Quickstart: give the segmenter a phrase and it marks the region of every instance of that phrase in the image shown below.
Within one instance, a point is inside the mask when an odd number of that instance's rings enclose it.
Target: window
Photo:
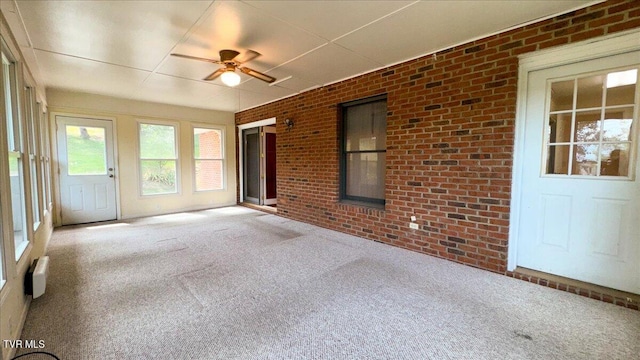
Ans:
[[[223,136],[223,131],[219,129],[209,128],[193,128],[193,146],[195,190],[200,191],[219,190],[224,188],[224,173]]]
[[[4,248],[5,244],[4,239],[4,234],[2,222],[0,222],[0,289],[2,289],[6,281],[6,271],[4,265]],[[2,207],[0,203],[0,220],[2,217]]]
[[[7,153],[9,165],[9,179],[11,192],[10,196],[11,200],[11,213],[14,236],[15,259],[18,260],[28,245],[28,233],[27,221],[25,213],[25,197],[22,136],[23,132],[18,111],[17,82],[16,65],[11,59],[9,53],[3,45],[2,54],[3,88],[5,104],[5,110],[8,151]]]
[[[141,192],[142,195],[153,195],[177,193],[177,127],[173,125],[156,124],[146,123],[139,123],[139,152],[140,156]]]
[[[592,177],[606,176],[629,177],[632,172],[631,151],[633,144],[634,115],[636,110],[635,104],[638,69],[630,69],[595,74],[556,81],[550,83],[548,121],[546,137],[546,165],[544,172],[549,175],[587,176]]]
[[[43,204],[44,210],[47,210],[51,201],[51,183],[50,164],[49,129],[46,115],[41,104],[39,108],[40,128],[40,138],[41,136],[40,146],[41,178],[41,182],[43,197]]]
[[[341,199],[380,205],[384,205],[385,199],[386,127],[386,117],[387,113],[386,96],[380,96],[344,104],[341,106],[343,121],[342,125],[341,180]]]
[[[28,143],[30,178],[31,186],[32,212],[34,229],[40,221],[40,210],[38,178],[40,171],[38,158],[39,152],[37,147],[38,143],[38,123],[39,119],[37,107],[35,100],[35,90],[31,87],[27,87],[25,90],[25,97],[26,117],[28,132]]]

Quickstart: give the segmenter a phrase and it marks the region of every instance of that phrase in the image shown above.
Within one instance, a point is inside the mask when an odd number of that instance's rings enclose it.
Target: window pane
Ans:
[[[597,176],[597,164],[598,160],[599,144],[581,144],[574,146],[573,163],[572,175],[576,175]]]
[[[547,155],[547,159],[546,174],[560,174],[567,175],[568,173],[569,159],[570,145],[553,145],[549,147]]]
[[[199,159],[222,159],[222,132],[219,130],[212,129],[194,128],[194,158]]]
[[[9,177],[11,192],[11,199],[13,223],[14,237],[16,253],[16,261],[21,254],[20,249],[24,250],[23,245],[24,242],[28,241],[26,231],[26,220],[24,212],[25,204],[25,200],[23,184],[24,174],[19,153],[14,152],[10,152],[9,155],[10,172]]]
[[[50,178],[51,180],[49,164],[50,165],[49,158],[50,160],[49,137],[49,130],[47,118],[46,114],[43,112],[40,113],[41,119],[41,135],[42,139],[41,144],[42,168],[41,174],[42,174],[43,197],[44,203],[44,209],[47,209],[50,201]]]
[[[551,84],[551,98],[550,111],[555,111],[572,110],[573,104],[574,80],[569,80],[565,81],[561,81],[557,82]]]
[[[347,154],[346,169],[347,173],[346,180],[346,195],[351,196],[379,199],[385,199],[385,186],[384,182],[385,176],[385,162],[386,154],[381,152],[379,153],[355,153]]]
[[[31,198],[32,202],[31,207],[32,211],[33,223],[35,224],[40,221],[40,210],[39,199],[40,197],[38,183],[38,176],[40,171],[38,157],[39,153],[38,148],[38,111],[37,109],[38,105],[35,101],[35,90],[31,87],[27,87],[25,93],[27,104],[27,118],[26,120],[28,124],[28,148],[30,163]]]
[[[618,105],[629,105],[634,103],[637,78],[637,69],[629,70],[611,73],[607,74],[607,106]]]
[[[2,55],[2,60],[3,82],[5,107],[5,111],[6,119],[5,123],[7,131],[8,151],[13,151],[17,149],[14,143],[14,139],[13,116],[13,112],[11,78],[13,67],[3,53]]]
[[[5,283],[6,275],[5,276],[4,257],[4,234],[3,225],[1,221],[0,223],[0,290],[2,289]],[[2,212],[0,207],[0,219],[2,216]]]
[[[143,195],[147,195],[173,193],[177,192],[176,181],[176,160],[141,160],[142,192]]]
[[[195,160],[195,167],[196,191],[218,190],[223,188],[223,180],[222,176],[223,172],[223,165],[222,160]]]
[[[142,159],[176,159],[175,129],[174,126],[168,125],[140,124],[140,155]]]
[[[634,103],[635,93],[636,86],[635,85],[619,86],[621,87],[611,88],[607,90],[607,106],[622,105],[629,105]]]
[[[601,152],[601,175],[612,176],[628,176],[630,146],[628,142],[623,144],[603,144]]]
[[[571,121],[572,117],[570,113],[566,114],[549,115],[549,142],[551,143],[570,142],[571,138]]]
[[[40,221],[39,197],[38,188],[37,166],[38,166],[37,158],[33,157],[30,161],[31,180],[32,202],[32,212],[34,224]]]
[[[633,119],[633,107],[628,108],[625,108],[606,111],[605,115],[604,126],[603,141],[631,141],[631,130]]]
[[[576,142],[590,142],[599,141],[600,133],[600,125],[601,113],[598,109],[598,111],[594,111],[580,112],[576,113],[575,135],[574,140]]]
[[[353,106],[346,109],[345,144],[346,151],[355,151],[384,150],[386,147],[386,102],[376,102],[362,105]]]
[[[600,107],[602,106],[602,100],[603,86],[605,75],[597,75],[594,76],[578,79],[577,98],[577,109]]]
[[[96,127],[83,127],[67,125],[66,129],[68,168],[68,175],[105,175],[107,166],[106,161],[106,152],[105,129]]]

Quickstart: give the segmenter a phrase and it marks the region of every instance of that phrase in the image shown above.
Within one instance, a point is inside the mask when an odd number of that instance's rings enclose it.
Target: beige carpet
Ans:
[[[147,218],[104,225],[69,227],[56,230],[50,243],[51,273],[45,296],[33,301],[21,338],[45,340],[46,350],[65,360],[80,359],[640,359],[640,312],[381,244],[242,207],[228,208]]]

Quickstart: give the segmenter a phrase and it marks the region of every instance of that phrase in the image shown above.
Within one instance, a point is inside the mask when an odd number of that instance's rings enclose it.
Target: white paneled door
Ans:
[[[61,213],[63,225],[104,221],[116,219],[115,167],[113,145],[113,128],[111,120],[103,120],[60,116],[56,116],[57,136],[60,182]]]
[[[529,72],[527,91],[523,162],[517,254],[517,265],[532,269],[634,293],[640,293],[640,165],[638,161],[638,120],[640,51]]]

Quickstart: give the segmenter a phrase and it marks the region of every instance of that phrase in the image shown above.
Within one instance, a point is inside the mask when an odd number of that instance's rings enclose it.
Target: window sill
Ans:
[[[361,201],[343,199],[339,201],[339,204],[350,205],[364,208],[368,208],[376,210],[383,211],[385,210],[385,205],[383,204],[378,204]]]
[[[33,229],[34,233],[38,231],[39,227],[40,227],[41,221],[38,221],[33,224]]]
[[[28,247],[29,243],[29,241],[23,241],[18,245],[16,246],[15,251],[15,258],[17,262],[19,261],[24,254],[27,247]]]

